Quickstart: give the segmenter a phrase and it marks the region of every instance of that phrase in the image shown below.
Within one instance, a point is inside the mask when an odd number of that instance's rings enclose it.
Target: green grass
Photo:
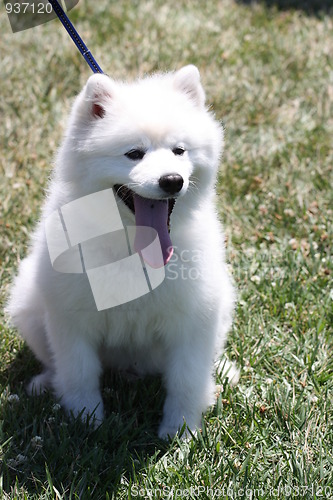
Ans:
[[[130,78],[153,71],[175,69],[188,62],[199,65],[207,97],[226,129],[226,148],[218,179],[218,208],[226,229],[229,262],[240,294],[227,350],[243,371],[238,387],[225,386],[216,403],[204,416],[201,435],[189,442],[162,442],[155,436],[165,394],[159,380],[152,379],[131,383],[118,376],[106,374],[103,389],[107,418],[100,429],[92,431],[85,425],[69,421],[52,397],[27,398],[23,385],[39,367],[29,350],[11,329],[1,311],[0,366],[0,498],[22,499],[193,498],[333,498],[333,334],[332,233],[333,203],[332,147],[333,125],[333,14],[301,7],[301,2],[293,2],[291,9],[256,3],[211,0],[90,2],[81,1],[70,15],[101,66],[113,78]],[[91,72],[57,21],[13,35],[3,9],[0,16],[1,89],[0,110],[1,149],[0,168],[0,261],[1,302],[3,305],[20,260],[27,252],[28,237],[38,217],[55,150],[60,141],[70,103]]]

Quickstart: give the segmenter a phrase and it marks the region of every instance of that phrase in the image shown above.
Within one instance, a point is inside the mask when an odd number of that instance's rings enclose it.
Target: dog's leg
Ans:
[[[22,262],[20,272],[11,291],[11,295],[6,308],[11,318],[11,322],[19,331],[37,358],[42,364],[44,369],[42,373],[34,377],[27,386],[27,390],[28,394],[38,395],[51,387],[52,371],[53,364],[45,327],[45,312],[43,302],[43,297],[39,291],[34,279],[35,276],[34,271],[35,263],[33,254]]]
[[[61,403],[65,408],[76,417],[82,413],[82,419],[85,420],[89,414],[95,419],[97,423],[103,420],[103,404],[99,386],[99,382],[101,371],[101,365],[97,354],[93,348],[87,343],[80,340],[76,340],[75,344],[65,351],[55,355],[55,364],[56,370],[53,384],[57,395],[61,399]]]
[[[44,311],[33,309],[29,310],[24,310],[16,311],[15,324],[19,329],[22,336],[26,341],[38,360],[43,364],[43,371],[38,375],[33,377],[26,388],[28,395],[39,395],[52,387],[53,369],[53,362],[46,334],[45,326],[43,320]]]
[[[53,380],[53,386],[57,396],[65,409],[75,417],[81,415],[84,421],[90,416],[98,423],[103,420],[103,404],[99,385],[102,368],[97,349],[92,344],[83,329],[84,322],[81,323],[82,330],[79,335],[72,330],[79,325],[71,325],[71,321],[63,322],[49,321],[48,326],[50,329],[49,334],[50,342],[53,354],[55,374]]]
[[[35,282],[35,274],[36,260],[33,254],[22,261],[19,274],[16,278],[7,304],[5,309],[10,316],[10,322],[16,327],[27,342],[29,346],[39,360],[46,367],[50,366],[51,359],[47,341],[44,320],[45,308],[44,310],[43,298]]]
[[[215,386],[213,375],[213,341],[204,334],[207,327],[200,330],[192,324],[186,336],[179,335],[177,345],[170,348],[165,375],[167,394],[163,412],[163,418],[159,430],[159,437],[165,438],[174,436],[182,427],[185,421],[188,428],[194,433],[200,426],[202,413],[214,402]]]

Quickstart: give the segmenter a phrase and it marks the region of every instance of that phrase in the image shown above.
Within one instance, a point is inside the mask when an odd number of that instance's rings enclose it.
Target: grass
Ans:
[[[69,421],[53,397],[27,398],[23,386],[39,365],[1,313],[0,364],[0,497],[5,499],[212,498],[333,498],[333,386],[332,185],[333,82],[332,78],[333,30],[332,12],[319,10],[330,3],[292,2],[292,9],[282,2],[255,3],[209,0],[90,2],[81,1],[70,15],[102,68],[112,77],[129,78],[157,70],[171,70],[189,62],[199,65],[209,101],[226,128],[226,147],[218,181],[218,208],[226,229],[228,258],[240,294],[227,350],[243,371],[237,388],[225,386],[214,407],[204,416],[201,435],[189,442],[160,442],[155,435],[165,393],[159,380],[151,379],[130,383],[119,376],[106,374],[103,387],[107,418],[101,429],[91,431],[87,426]],[[0,17],[2,67],[1,71],[0,248],[1,303],[5,298],[20,260],[26,253],[29,234],[37,218],[55,153],[73,97],[91,73],[57,21],[13,35],[3,11]]]

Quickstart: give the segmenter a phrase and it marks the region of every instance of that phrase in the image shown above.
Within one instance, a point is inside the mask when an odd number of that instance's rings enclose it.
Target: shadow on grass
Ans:
[[[27,381],[27,374],[38,373],[38,367],[29,350],[24,348],[9,367],[0,374],[0,379],[8,389],[1,406],[0,431],[2,464],[0,461],[4,492],[11,494],[14,487],[31,495],[54,494],[53,486],[65,497],[94,498],[104,498],[135,481],[135,476],[145,469],[151,460],[155,461],[169,449],[169,444],[158,439],[157,432],[165,394],[159,379],[149,377],[143,380],[128,381],[120,375],[108,373],[104,376],[102,387],[106,418],[102,425],[95,430],[78,420],[71,420],[50,393],[37,397],[29,397],[25,394],[24,386]]]
[[[333,7],[332,0],[237,0],[237,3],[241,3],[249,5],[258,3],[263,4],[270,8],[274,7],[280,10],[300,10],[304,12],[308,15],[319,15],[323,13],[333,14]]]

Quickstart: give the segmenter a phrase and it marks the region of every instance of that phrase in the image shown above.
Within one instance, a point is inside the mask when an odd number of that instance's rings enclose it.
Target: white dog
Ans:
[[[223,236],[214,204],[216,175],[223,142],[223,130],[205,106],[205,97],[197,67],[187,66],[174,73],[150,76],[133,83],[117,82],[102,74],[92,75],[75,101],[63,143],[58,153],[54,172],[30,253],[21,264],[8,305],[13,322],[43,365],[45,370],[31,381],[28,391],[36,393],[51,387],[66,409],[76,415],[93,415],[99,422],[103,417],[103,404],[99,384],[103,367],[134,371],[139,374],[162,374],[167,393],[159,437],[173,436],[185,423],[193,432],[200,424],[202,414],[214,401],[215,392],[214,367],[221,356],[232,319],[234,292],[225,264]],[[159,285],[137,298],[113,307],[97,309],[86,272],[58,272],[52,264],[45,227],[49,217],[75,200],[112,188],[123,226],[151,226],[157,232],[163,259],[162,266],[165,278]],[[110,291],[117,286],[111,281],[104,287]],[[232,369],[229,378],[237,379],[237,371]],[[128,283],[129,294],[134,283]]]

